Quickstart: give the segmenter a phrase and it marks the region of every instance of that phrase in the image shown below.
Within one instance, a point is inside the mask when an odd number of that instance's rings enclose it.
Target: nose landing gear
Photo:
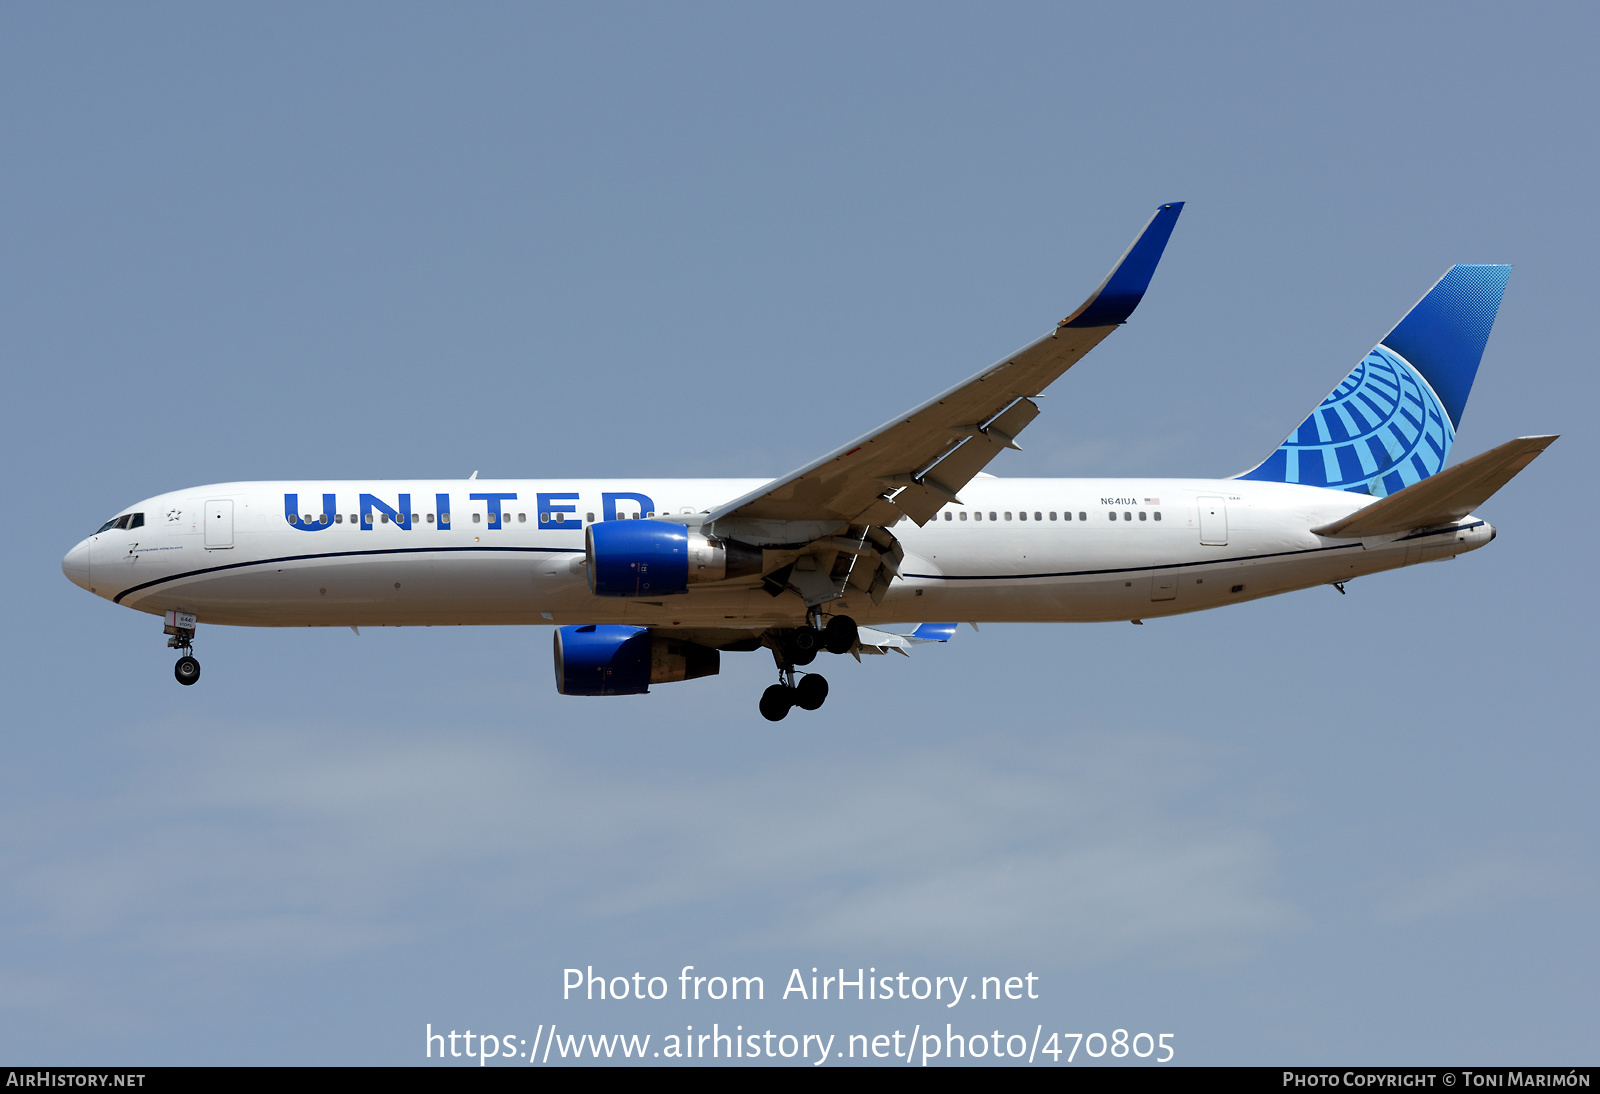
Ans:
[[[165,618],[165,632],[168,636],[167,647],[180,650],[183,654],[174,666],[174,676],[181,685],[190,686],[197,682],[200,676],[200,664],[192,654],[192,644],[196,626],[196,617],[192,614],[168,611]]]

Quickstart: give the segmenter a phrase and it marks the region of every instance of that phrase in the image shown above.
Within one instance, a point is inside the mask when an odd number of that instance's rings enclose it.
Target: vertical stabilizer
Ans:
[[[1300,483],[1383,497],[1437,473],[1443,466],[1460,421],[1510,273],[1509,265],[1459,265],[1452,267],[1265,462],[1238,478]]]

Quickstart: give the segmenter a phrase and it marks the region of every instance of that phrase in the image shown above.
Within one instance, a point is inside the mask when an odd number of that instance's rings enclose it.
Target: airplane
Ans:
[[[552,624],[555,683],[561,695],[626,695],[719,673],[721,653],[770,650],[779,676],[758,702],[767,720],[822,707],[829,685],[808,668],[820,654],[879,654],[950,639],[958,624],[925,622],[1128,622],[1198,611],[1327,584],[1477,550],[1497,533],[1473,512],[1557,438],[1522,436],[1449,468],[1444,467],[1509,276],[1509,265],[1454,265],[1261,464],[1228,479],[998,478],[984,471],[1041,412],[1034,398],[1128,319],[1144,297],[1184,204],[1162,204],[1097,289],[1041,339],[781,479],[433,480],[235,482],[200,486],[150,497],[117,514],[66,554],[61,567],[70,581],[114,603],[163,618],[180,684],[199,680],[193,646],[197,625],[334,627]]]

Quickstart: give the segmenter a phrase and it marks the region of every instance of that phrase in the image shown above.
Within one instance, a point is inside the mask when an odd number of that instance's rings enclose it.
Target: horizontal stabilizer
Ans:
[[[1556,435],[1517,438],[1387,496],[1338,521],[1310,529],[1314,534],[1331,537],[1354,538],[1395,533],[1450,523],[1470,514],[1555,441]]]
[[[858,628],[858,652],[883,654],[892,649],[904,655],[912,645],[930,642],[947,642],[953,635],[957,625],[948,623],[920,624],[910,635],[900,634],[863,626]]]

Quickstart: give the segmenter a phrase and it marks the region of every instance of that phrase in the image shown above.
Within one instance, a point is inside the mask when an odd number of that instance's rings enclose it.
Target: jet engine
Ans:
[[[601,596],[653,597],[686,593],[689,584],[758,575],[763,567],[760,548],[691,531],[683,525],[655,520],[637,521],[618,520],[592,524],[586,530],[587,571],[591,592]]]
[[[557,627],[554,636],[554,667],[558,693],[566,695],[620,695],[648,693],[649,685],[698,678],[720,673],[720,651],[685,641],[653,635],[649,628],[618,625],[590,625]]]

